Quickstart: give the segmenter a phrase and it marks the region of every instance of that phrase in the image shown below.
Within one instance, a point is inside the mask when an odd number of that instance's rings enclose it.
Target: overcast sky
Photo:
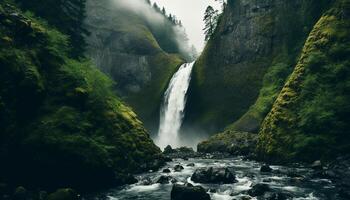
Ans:
[[[181,20],[185,28],[189,38],[191,44],[196,45],[195,46],[199,52],[203,50],[204,44],[204,34],[203,30],[204,25],[203,21],[203,17],[205,10],[208,5],[211,5],[217,9],[220,9],[220,5],[214,0],[151,0],[152,3],[155,2],[161,7],[165,6],[167,13],[175,14],[179,20]]]

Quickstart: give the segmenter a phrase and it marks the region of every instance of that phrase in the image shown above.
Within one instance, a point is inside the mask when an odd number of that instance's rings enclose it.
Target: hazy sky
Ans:
[[[195,45],[198,51],[201,51],[204,45],[204,34],[203,30],[204,25],[203,21],[203,17],[205,10],[208,5],[211,5],[217,9],[220,9],[220,5],[214,0],[151,0],[152,3],[155,2],[161,7],[165,6],[167,13],[175,14],[179,20],[181,20],[185,28],[189,38],[191,44]]]

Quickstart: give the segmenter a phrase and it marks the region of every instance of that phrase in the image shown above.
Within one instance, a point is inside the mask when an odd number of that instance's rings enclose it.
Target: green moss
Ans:
[[[239,11],[246,5],[239,1],[230,2],[223,15],[216,31],[212,38],[208,42],[204,50],[195,65],[190,91],[185,122],[189,126],[193,125],[213,133],[220,131],[231,124],[227,129],[239,131],[257,132],[262,121],[270,109],[285,81],[295,65],[300,52],[309,32],[322,13],[329,5],[329,1],[325,0],[319,1],[313,0],[311,1],[303,1],[298,4],[296,2],[290,3],[277,4],[270,2],[272,8],[267,11],[259,10],[246,22],[246,16]],[[255,29],[245,32],[245,22]],[[254,48],[250,48],[250,44],[255,44]],[[300,9],[290,9],[298,6]]]
[[[89,60],[82,59],[78,60],[70,58],[68,54],[70,47],[66,36],[29,13],[24,14],[13,6],[0,9],[0,34],[9,36],[13,39],[13,43],[5,48],[0,49],[0,117],[0,126],[3,131],[0,134],[0,157],[2,161],[0,178],[33,186],[52,187],[63,186],[73,186],[81,189],[101,187],[107,185],[124,183],[126,174],[142,171],[149,168],[160,152],[159,148],[155,146],[135,113],[120,100],[113,92],[114,82],[95,68]],[[12,12],[19,13],[19,18],[9,16]],[[22,20],[29,22],[25,25],[20,22]],[[7,20],[11,21],[9,26]]]
[[[149,65],[152,66],[151,71],[152,76],[151,80],[146,87],[142,89],[139,93],[133,94],[127,97],[126,100],[135,110],[140,116],[144,123],[156,125],[148,128],[151,130],[156,131],[158,127],[157,128],[157,123],[153,123],[159,119],[159,115],[160,105],[163,99],[163,95],[167,87],[170,80],[173,75],[184,61],[178,55],[174,54],[167,54],[163,52],[159,52],[159,53],[149,58]]]
[[[322,16],[315,26],[304,46],[303,52],[292,74],[279,95],[270,112],[266,118],[260,131],[259,144],[258,148],[262,156],[273,159],[284,160],[296,160],[311,161],[317,159],[329,159],[338,154],[346,153],[349,147],[347,143],[349,137],[348,134],[349,127],[347,121],[350,112],[348,104],[349,98],[346,91],[349,91],[348,79],[349,69],[349,59],[342,54],[348,51],[348,48],[339,48],[341,47],[350,46],[349,30],[350,22],[349,18],[344,18],[342,13],[350,11],[350,2],[346,0],[339,0],[334,5],[326,14]]]

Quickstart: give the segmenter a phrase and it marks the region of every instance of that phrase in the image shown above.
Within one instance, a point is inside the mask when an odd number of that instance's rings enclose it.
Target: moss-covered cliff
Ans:
[[[87,3],[87,15],[86,26],[91,34],[86,38],[89,45],[88,50],[88,56],[92,58],[99,68],[118,83],[116,89],[126,102],[132,106],[145,124],[148,129],[155,133],[158,128],[159,114],[159,109],[163,95],[169,81],[180,65],[185,62],[184,58],[186,53],[180,50],[180,45],[177,40],[177,32],[175,31],[178,27],[173,25],[168,19],[154,9],[143,0],[134,1],[134,6],[129,5],[130,3],[124,0],[103,0],[99,1],[89,0]],[[186,45],[186,41],[182,41],[182,45]]]
[[[317,159],[326,159],[333,158],[337,155],[348,154],[350,149],[350,138],[349,134],[350,126],[349,122],[350,110],[349,104],[350,100],[350,73],[350,0],[338,0],[331,9],[324,14],[315,25],[306,42],[299,60],[293,72],[284,86],[272,108],[265,120],[260,131],[258,149],[261,155],[267,159],[275,159],[288,161],[295,160],[311,161]]]
[[[234,122],[229,128],[231,130],[240,131],[257,132],[263,119],[269,111],[279,91],[283,86],[286,78],[292,71],[304,42],[312,27],[330,2],[326,0],[298,0],[294,1],[280,0],[274,1],[230,0],[220,19],[216,32],[208,42],[205,49],[195,64],[193,77],[191,85],[186,124],[190,124],[213,133],[220,130]]]
[[[93,187],[97,188],[112,184],[119,184],[127,182],[127,174],[148,169],[156,166],[155,160],[160,152],[159,148],[155,146],[139,120],[132,110],[123,104],[112,92],[113,82],[99,71],[87,60],[80,60],[72,59],[68,54],[70,47],[67,37],[44,22],[28,12],[24,14],[14,6],[6,1],[1,1],[0,6],[0,141],[0,180],[5,182],[26,185],[30,187],[58,187],[67,186],[81,188]]]

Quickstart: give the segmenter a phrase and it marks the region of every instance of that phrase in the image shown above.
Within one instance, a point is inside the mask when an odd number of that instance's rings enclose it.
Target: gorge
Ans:
[[[68,200],[89,199],[195,200],[245,200],[249,199],[284,200],[350,200],[350,0],[237,0],[217,1],[222,5],[221,12],[209,7],[209,0],[193,0],[208,7],[204,14],[206,41],[204,49],[198,56],[186,34],[186,27],[192,25],[150,0],[30,0],[0,0],[0,200]]]

